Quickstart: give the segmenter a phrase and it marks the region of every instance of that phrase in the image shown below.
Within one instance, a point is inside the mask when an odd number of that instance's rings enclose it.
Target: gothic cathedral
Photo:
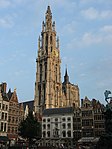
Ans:
[[[59,38],[57,38],[56,33],[55,26],[55,22],[52,22],[52,14],[50,8],[50,6],[48,6],[45,16],[45,23],[43,20],[42,27],[41,38],[39,35],[38,44],[38,55],[36,60],[37,66],[36,78],[35,87],[34,107],[34,112],[40,115],[41,115],[44,109],[53,108],[67,107],[74,106],[79,107],[80,105],[79,94],[79,90],[78,86],[70,83],[69,81],[69,77],[66,69],[63,84],[61,81],[61,62],[60,55],[59,42]]]

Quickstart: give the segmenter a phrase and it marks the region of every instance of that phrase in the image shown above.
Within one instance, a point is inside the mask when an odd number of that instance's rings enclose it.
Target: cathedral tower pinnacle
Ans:
[[[67,70],[67,67],[66,69],[64,79],[64,83],[69,83],[69,78]]]
[[[39,37],[38,42],[38,54],[36,62],[37,62],[36,82],[35,85],[35,91],[34,108],[35,112],[39,114],[39,113],[42,114],[42,111],[47,108],[54,108],[61,107],[62,105],[62,91],[61,74],[61,70],[60,72],[61,67],[60,65],[61,63],[59,47],[59,38],[56,37],[55,24],[55,22],[52,23],[52,15],[51,10],[49,5],[47,8],[47,10],[45,16],[45,23],[43,20],[42,27],[41,37]]]
[[[49,5],[45,14],[45,23],[43,20],[42,27],[41,36],[39,36],[38,41],[38,54],[36,60],[37,67],[35,68],[37,69],[36,74],[35,90],[34,105],[34,110],[37,115],[37,116],[41,116],[44,109],[52,108],[69,107],[74,105],[77,107],[79,107],[80,103],[79,98],[79,89],[77,85],[72,84],[69,82],[69,78],[67,70],[67,67],[66,69],[63,84],[61,81],[61,65],[60,52],[59,41],[59,37],[57,37],[55,29],[55,23],[56,22],[52,21],[52,15],[51,10]]]

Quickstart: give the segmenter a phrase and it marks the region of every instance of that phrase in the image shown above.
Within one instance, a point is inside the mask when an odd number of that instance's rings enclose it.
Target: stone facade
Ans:
[[[0,136],[8,136],[8,137],[12,142],[12,140],[15,141],[18,139],[18,128],[19,124],[23,118],[24,114],[24,109],[22,104],[19,104],[17,94],[15,89],[12,93],[11,89],[9,89],[8,94],[6,90],[7,90],[7,85],[6,83],[2,83],[1,85],[0,83]]]
[[[71,146],[73,143],[73,125],[74,109],[72,107],[68,107],[66,108],[59,108],[47,109],[43,111],[42,124],[42,139],[40,141],[41,144],[45,146],[60,146],[62,145],[67,146]]]
[[[52,14],[50,8],[50,6],[48,6],[45,17],[45,24],[43,21],[42,26],[41,39],[39,36],[38,43],[38,54],[36,62],[37,62],[37,67],[36,78],[35,89],[34,108],[35,113],[39,114],[37,115],[42,115],[42,111],[45,109],[53,108],[68,107],[75,105],[75,106],[79,107],[80,104],[79,99],[79,89],[77,85],[74,85],[69,82],[69,78],[67,72],[65,75],[64,81],[62,84],[61,77],[61,62],[59,44],[59,38],[57,38],[56,33],[55,26],[55,22],[52,22]]]
[[[39,143],[41,143],[41,145],[43,145],[50,146],[48,145],[58,146],[62,144],[65,146],[71,146],[73,147],[75,142],[79,141],[83,142],[84,141],[87,143],[86,141],[96,141],[104,132],[104,115],[103,113],[104,109],[104,105],[99,102],[99,101],[95,99],[89,100],[86,96],[84,100],[83,98],[81,101],[81,107],[69,107],[45,109],[43,112],[42,123],[42,138]]]
[[[19,104],[17,94],[16,95],[16,90],[13,91],[15,92],[11,92],[11,89],[10,88],[8,93],[9,101],[9,116],[8,131],[8,136],[10,139],[15,141],[16,139],[17,141],[18,135],[18,127],[20,119],[20,115]]]
[[[74,108],[74,116],[73,123],[73,127],[74,133],[73,131],[74,140],[77,141],[82,137],[82,125],[81,120],[82,122],[81,115],[81,108]]]
[[[9,105],[9,101],[8,97],[6,93],[6,83],[2,83],[1,85],[0,83],[0,136],[7,136],[8,126],[8,119]]]
[[[81,107],[79,108],[75,108],[74,111],[74,136],[75,140],[78,140],[80,138],[97,138],[101,136],[105,131],[104,124],[104,116],[103,112],[105,107],[104,106],[104,105],[99,102],[99,101],[95,99],[89,100],[86,96],[85,99],[81,99]]]
[[[65,74],[64,78],[64,82],[62,84],[62,92],[63,106],[66,107],[77,107],[77,109],[80,105],[80,102],[79,97],[80,99],[79,94],[79,90],[78,85],[71,84],[69,80],[69,75],[68,77],[67,68]]]

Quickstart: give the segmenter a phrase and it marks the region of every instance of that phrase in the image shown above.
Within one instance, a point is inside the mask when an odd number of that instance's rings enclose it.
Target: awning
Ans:
[[[79,144],[81,142],[93,142],[94,138],[95,137],[83,137],[79,140],[78,139]]]
[[[9,141],[9,138],[6,136],[0,136],[0,142],[5,142]]]
[[[99,138],[89,137],[83,137],[77,141],[79,142],[77,143],[83,143],[94,142],[92,143],[98,142]]]

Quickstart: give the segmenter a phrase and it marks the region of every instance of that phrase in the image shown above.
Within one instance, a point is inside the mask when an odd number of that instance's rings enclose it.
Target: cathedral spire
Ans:
[[[47,14],[52,15],[51,10],[49,5],[47,8],[46,14],[49,13]]]
[[[67,70],[67,66],[66,69],[64,78],[64,82],[66,83],[69,83],[69,78]]]
[[[46,24],[45,27],[46,25],[46,30],[52,30],[52,15],[51,11],[50,6],[47,7],[46,16]]]
[[[67,68],[66,66],[66,69],[65,76],[68,77]]]

